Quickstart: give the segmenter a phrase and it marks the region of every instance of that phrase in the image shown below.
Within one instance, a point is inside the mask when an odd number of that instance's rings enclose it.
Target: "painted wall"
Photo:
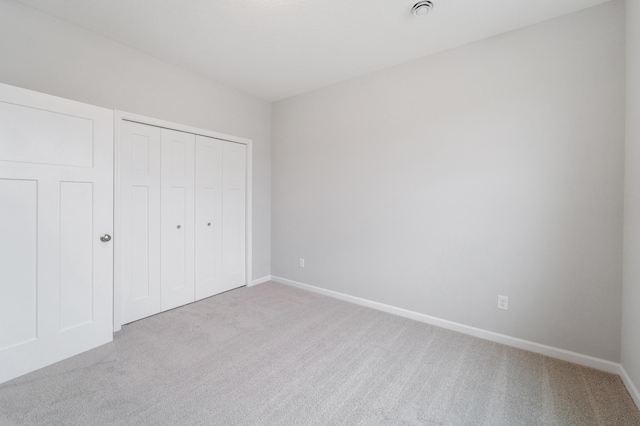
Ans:
[[[258,278],[270,274],[270,260],[271,134],[271,104],[212,81],[62,21],[10,0],[1,0],[0,8],[0,82],[108,108],[121,110],[251,139],[254,141],[253,160],[253,277]]]
[[[273,125],[272,271],[274,275],[480,328],[613,361],[620,361],[624,139],[624,3],[614,2],[275,103]],[[509,311],[497,310],[497,295],[509,296]],[[299,268],[298,258],[306,259],[306,268]]]
[[[626,144],[625,208],[624,274],[622,335],[622,364],[637,388],[640,389],[640,3],[636,0],[628,0],[626,4],[627,58],[627,97]]]

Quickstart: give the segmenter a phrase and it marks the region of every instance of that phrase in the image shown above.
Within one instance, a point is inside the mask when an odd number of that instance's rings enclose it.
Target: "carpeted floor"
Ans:
[[[640,414],[619,377],[402,318],[275,283],[269,283],[250,288],[242,288],[122,327],[114,342],[20,378],[0,386],[0,425],[395,425],[640,425]]]

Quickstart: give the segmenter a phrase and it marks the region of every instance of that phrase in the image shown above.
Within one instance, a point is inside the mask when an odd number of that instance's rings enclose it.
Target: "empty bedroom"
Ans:
[[[640,2],[636,0],[352,0],[212,0],[166,1],[0,0],[0,425],[640,425]]]

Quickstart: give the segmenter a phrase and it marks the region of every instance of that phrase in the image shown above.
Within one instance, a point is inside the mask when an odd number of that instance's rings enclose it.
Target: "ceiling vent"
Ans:
[[[414,16],[419,16],[417,17],[423,16],[427,14],[432,10],[434,6],[432,1],[420,1],[413,6],[411,11]]]

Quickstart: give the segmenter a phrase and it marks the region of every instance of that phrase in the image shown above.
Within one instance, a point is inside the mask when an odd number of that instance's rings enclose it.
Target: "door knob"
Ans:
[[[181,225],[177,225],[177,229],[181,229]]]
[[[107,234],[102,234],[100,238],[101,241],[103,242],[107,242],[111,241],[112,238],[111,235]]]

